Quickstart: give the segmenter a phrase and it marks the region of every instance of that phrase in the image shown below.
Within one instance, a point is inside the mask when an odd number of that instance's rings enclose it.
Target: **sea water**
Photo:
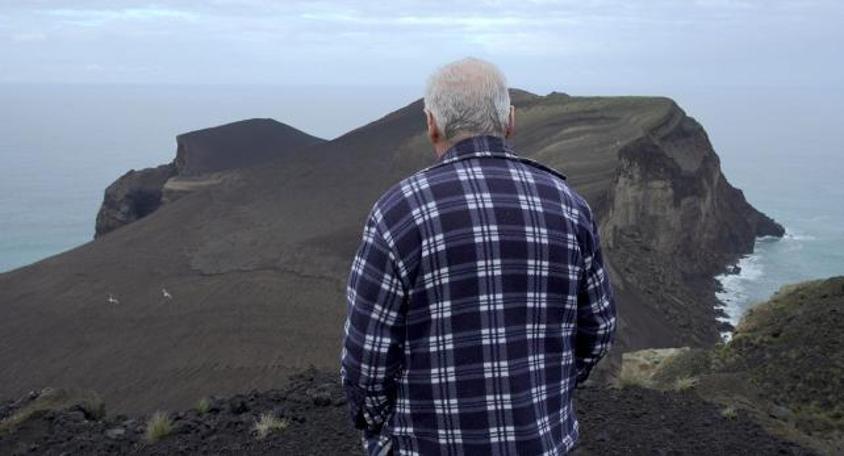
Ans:
[[[743,257],[736,263],[740,270],[738,274],[723,274],[716,277],[722,285],[722,290],[716,293],[716,297],[723,303],[723,308],[726,314],[721,320],[736,326],[747,310],[757,304],[766,300],[784,284],[844,274],[841,265],[844,260],[844,253],[827,248],[829,243],[836,242],[844,242],[844,238],[837,236],[835,242],[832,237],[824,239],[814,236],[797,234],[788,231],[783,238],[765,237],[758,239],[755,244],[754,253]]]
[[[106,186],[130,168],[139,169],[171,161],[175,153],[175,136],[179,133],[252,117],[271,117],[315,135],[329,139],[401,107],[416,98],[422,87],[344,87],[72,85],[0,85],[0,272],[17,268],[88,242],[93,238],[95,217]],[[844,125],[844,96],[841,91],[816,88],[578,88],[554,87],[572,94],[654,94],[671,96],[706,128],[729,182],[743,190],[750,203],[785,226],[788,234],[783,239],[759,238],[753,253],[739,260],[740,274],[720,276],[724,291],[718,293],[732,324],[753,304],[764,300],[785,283],[844,274],[844,153],[841,136]]]

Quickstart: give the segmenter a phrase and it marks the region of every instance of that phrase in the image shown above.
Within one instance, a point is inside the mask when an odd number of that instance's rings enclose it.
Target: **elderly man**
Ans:
[[[363,239],[353,263],[347,289],[348,311],[342,357],[341,375],[356,426],[364,431],[364,444],[369,455],[563,455],[572,448],[579,434],[572,402],[575,385],[582,382],[611,345],[616,325],[615,305],[602,258],[596,223],[587,202],[570,188],[559,172],[517,155],[506,140],[513,135],[515,119],[504,77],[492,64],[476,59],[465,59],[445,66],[431,76],[424,99],[428,136],[439,160],[392,187],[375,203],[364,226]]]

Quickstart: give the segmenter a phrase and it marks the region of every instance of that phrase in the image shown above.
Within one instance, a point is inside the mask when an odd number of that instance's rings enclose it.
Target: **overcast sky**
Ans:
[[[114,0],[46,1],[0,1],[0,82],[42,82],[249,83],[418,86],[435,66],[467,54],[498,62],[514,85],[541,91],[572,85],[627,88],[722,86],[841,86],[844,79],[844,2],[835,0],[594,0],[428,1],[398,0],[379,2],[345,1],[215,0],[142,2]]]

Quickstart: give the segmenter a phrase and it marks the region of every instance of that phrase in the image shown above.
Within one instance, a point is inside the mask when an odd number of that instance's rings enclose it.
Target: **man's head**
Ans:
[[[491,63],[476,58],[466,58],[447,64],[439,69],[429,78],[424,99],[429,138],[434,146],[437,156],[441,156],[452,145],[462,139],[477,135],[493,135],[507,138],[514,133],[514,110],[510,103],[510,99],[505,79],[502,73]]]

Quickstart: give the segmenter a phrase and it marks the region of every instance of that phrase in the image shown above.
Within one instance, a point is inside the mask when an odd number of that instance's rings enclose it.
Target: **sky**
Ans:
[[[150,2],[117,0],[42,1],[0,0],[0,82],[72,83],[268,84],[358,86],[418,86],[436,66],[469,55],[491,60],[501,66],[512,85],[544,92],[567,86],[630,88],[639,92],[659,91],[669,87],[840,87],[844,81],[844,2],[833,0],[596,0],[426,1],[416,0],[368,1],[195,0]]]

